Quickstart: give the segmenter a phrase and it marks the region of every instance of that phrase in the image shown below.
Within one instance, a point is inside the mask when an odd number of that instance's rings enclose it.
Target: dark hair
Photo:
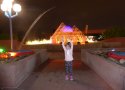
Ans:
[[[70,46],[71,48],[71,43],[69,42],[68,41],[66,45]]]

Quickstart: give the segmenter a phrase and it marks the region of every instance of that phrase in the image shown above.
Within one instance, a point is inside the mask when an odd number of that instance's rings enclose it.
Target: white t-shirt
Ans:
[[[65,56],[65,61],[72,61],[73,59],[73,44],[74,43],[70,42],[71,44],[71,48],[70,49],[66,49],[65,45],[64,47],[64,42],[62,42],[62,46],[64,50]]]

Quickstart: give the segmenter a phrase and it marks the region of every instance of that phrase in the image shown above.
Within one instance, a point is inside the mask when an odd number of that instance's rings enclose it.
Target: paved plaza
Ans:
[[[101,78],[93,71],[87,66],[79,60],[75,60],[74,59],[73,64],[74,80],[72,81],[68,80],[68,81],[65,80],[65,76],[64,61],[62,60],[51,60],[51,59],[46,62],[38,67],[23,83],[23,84],[18,87],[19,89],[24,90],[112,90],[105,81]]]

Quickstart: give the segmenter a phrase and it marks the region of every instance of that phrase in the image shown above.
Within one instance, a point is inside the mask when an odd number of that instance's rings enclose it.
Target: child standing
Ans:
[[[73,80],[73,73],[72,68],[73,54],[73,43],[70,39],[69,41],[66,45],[65,47],[64,42],[62,39],[62,46],[64,50],[65,58],[65,69],[66,71],[65,80],[70,80],[68,79]]]

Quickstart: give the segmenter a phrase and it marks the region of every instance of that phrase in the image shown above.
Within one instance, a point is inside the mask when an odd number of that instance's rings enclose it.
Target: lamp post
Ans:
[[[12,18],[16,17],[21,10],[21,8],[20,4],[18,4],[14,3],[14,0],[3,0],[2,4],[1,5],[2,12],[3,10],[5,15],[8,19],[9,18],[10,32],[11,48],[12,51],[13,49],[13,35],[12,22]],[[14,15],[12,12],[12,11],[15,13]]]

